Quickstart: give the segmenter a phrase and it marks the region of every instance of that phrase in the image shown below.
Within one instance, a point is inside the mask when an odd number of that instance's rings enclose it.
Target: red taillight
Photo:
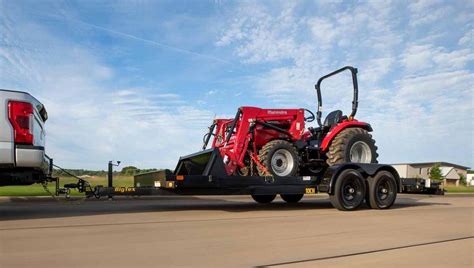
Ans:
[[[16,101],[9,101],[8,106],[8,114],[9,120],[14,129],[14,139],[15,143],[28,144],[33,144],[33,136],[31,128],[31,123],[33,112],[33,107],[31,103]]]

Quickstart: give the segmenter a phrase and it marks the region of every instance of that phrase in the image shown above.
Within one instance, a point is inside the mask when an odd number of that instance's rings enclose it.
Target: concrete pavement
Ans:
[[[59,203],[46,199],[19,199],[12,202],[0,201],[0,267],[178,267],[253,267],[257,266],[294,267],[380,267],[404,265],[410,267],[473,267],[474,237],[473,223],[474,195],[440,196],[400,195],[394,207],[389,210],[375,210],[363,209],[351,212],[341,212],[331,207],[327,195],[306,197],[300,204],[287,204],[279,199],[268,205],[256,204],[247,196],[188,197],[166,197],[146,199],[89,200],[81,204],[72,205]]]

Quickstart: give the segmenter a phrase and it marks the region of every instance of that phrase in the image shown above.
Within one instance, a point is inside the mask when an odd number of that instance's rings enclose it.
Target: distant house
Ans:
[[[423,163],[407,163],[391,164],[397,171],[402,178],[420,178],[429,179],[430,169],[436,164],[440,164],[441,173],[444,180],[444,185],[452,185],[459,186],[460,179],[458,174],[463,174],[466,178],[468,167],[464,166],[450,163],[446,162],[427,162]]]
[[[474,186],[474,174],[470,173],[472,174],[467,174],[466,179],[466,181],[467,185],[472,186]]]

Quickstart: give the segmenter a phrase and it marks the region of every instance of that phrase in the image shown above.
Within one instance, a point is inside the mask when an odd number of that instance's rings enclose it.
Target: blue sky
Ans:
[[[109,159],[121,160],[124,164],[142,167],[173,168],[179,156],[198,151],[205,130],[215,116],[231,117],[239,106],[248,105],[266,107],[300,107],[314,110],[316,106],[314,84],[320,76],[345,65],[359,67],[360,97],[358,119],[372,123],[380,155],[379,162],[390,163],[416,161],[447,161],[474,167],[473,148],[474,67],[473,34],[474,5],[472,1],[165,1],[21,1],[0,1],[0,87],[29,91],[45,104],[49,113],[47,151],[61,165],[72,168],[104,168]],[[351,93],[348,75],[342,75],[325,83],[323,90],[324,113],[339,109],[350,112]]]

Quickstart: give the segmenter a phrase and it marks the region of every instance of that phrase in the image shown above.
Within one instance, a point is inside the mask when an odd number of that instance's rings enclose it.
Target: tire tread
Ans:
[[[375,148],[375,159],[374,163],[378,163],[377,159],[378,155],[377,151],[378,147],[375,144],[375,140],[373,139],[371,134],[369,134],[367,130],[357,127],[353,127],[349,128],[346,128],[336,135],[330,145],[326,154],[327,159],[326,163],[330,166],[337,164],[345,163],[344,159],[345,149],[350,137],[359,134],[367,135],[371,141]]]
[[[298,158],[298,153],[296,149],[290,142],[283,140],[274,140],[267,143],[260,149],[258,157],[259,161],[267,168],[267,171],[271,168],[266,165],[269,159],[269,153],[274,147],[283,145],[288,146],[288,148],[292,151],[293,155],[297,156]],[[260,177],[261,176],[272,176],[274,175],[270,173],[257,167],[258,172]],[[298,171],[299,167],[300,166],[296,165],[296,174],[298,174]]]

